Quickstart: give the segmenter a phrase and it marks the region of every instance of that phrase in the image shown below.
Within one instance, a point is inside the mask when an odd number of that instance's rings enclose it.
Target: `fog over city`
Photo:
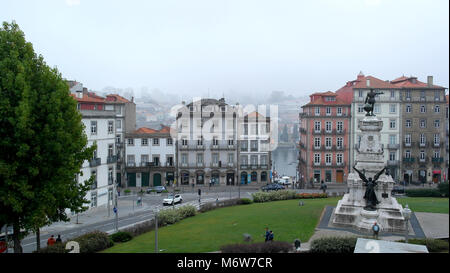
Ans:
[[[425,82],[428,75],[433,75],[435,84],[449,87],[449,57],[448,0],[379,0],[253,1],[217,1],[201,0],[181,1],[169,0],[161,1],[51,0],[39,1],[17,0],[2,0],[0,6],[0,20],[5,21],[16,21],[32,43],[36,52],[43,55],[50,66],[57,66],[64,78],[82,82],[88,89],[103,93],[114,91],[139,98],[143,96],[162,101],[178,102],[197,96],[218,98],[225,96],[230,103],[241,102],[263,103],[269,100],[274,90],[298,98],[304,97],[314,92],[335,91],[344,85],[346,81],[354,80],[359,72],[386,80],[392,80],[403,75],[412,75]]]

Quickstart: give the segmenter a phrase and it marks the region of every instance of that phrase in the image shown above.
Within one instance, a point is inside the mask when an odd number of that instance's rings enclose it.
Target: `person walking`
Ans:
[[[61,235],[59,233],[55,242],[56,243],[62,243]]]
[[[271,229],[268,240],[270,242],[272,242],[274,238],[274,234],[273,233]]]
[[[51,246],[55,244],[56,240],[55,242],[54,235],[50,235],[52,236],[47,240],[47,246]]]
[[[269,230],[267,226],[265,229],[265,235],[262,236],[265,236],[265,242],[268,242],[269,240],[270,235],[270,231]]]
[[[322,179],[320,189],[322,189],[323,193],[325,193],[327,188],[327,186]]]

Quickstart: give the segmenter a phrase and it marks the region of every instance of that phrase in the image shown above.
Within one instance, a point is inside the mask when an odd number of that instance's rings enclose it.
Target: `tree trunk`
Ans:
[[[22,253],[23,251],[21,244],[20,237],[20,227],[18,223],[14,223],[13,226],[13,235],[14,249],[14,253]]]
[[[36,246],[37,244],[36,250],[39,251],[40,249],[40,228],[37,228],[36,235]]]

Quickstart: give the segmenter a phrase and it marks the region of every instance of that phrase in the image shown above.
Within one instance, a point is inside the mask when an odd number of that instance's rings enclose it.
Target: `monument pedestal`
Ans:
[[[387,232],[400,233],[406,231],[406,222],[402,214],[403,207],[390,195],[394,185],[394,181],[390,175],[382,174],[377,181],[377,185],[375,188],[375,192],[378,202],[376,209],[372,211],[364,209],[366,206],[366,201],[364,197],[366,189],[364,181],[363,182],[357,173],[353,172],[348,175],[347,183],[350,191],[340,200],[334,212],[333,225],[354,228],[361,231],[368,232],[372,232],[372,227],[375,222],[380,226],[380,232]],[[358,127],[364,133],[359,144],[356,156],[357,163],[355,168],[363,172],[367,178],[372,177],[384,168],[385,165],[383,157],[383,146],[380,142],[380,132],[382,128],[382,121],[374,116],[369,116],[361,120]]]

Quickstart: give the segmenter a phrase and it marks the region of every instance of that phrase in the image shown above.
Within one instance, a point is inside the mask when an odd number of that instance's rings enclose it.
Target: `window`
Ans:
[[[362,90],[358,90],[358,94],[359,98],[362,98],[363,96],[363,91]]]
[[[134,139],[133,138],[129,138],[128,140],[128,144],[129,146],[133,146],[134,144]]]
[[[320,107],[315,107],[315,115],[318,116],[320,115]]]
[[[410,150],[406,150],[405,153],[405,158],[411,158],[411,151]]]
[[[439,150],[435,150],[434,153],[434,158],[440,158],[440,151]]]
[[[337,164],[342,164],[343,162],[343,154],[337,154],[336,156],[336,160]]]
[[[97,133],[97,121],[91,121],[91,135],[96,135]]]
[[[148,144],[148,139],[147,138],[143,138],[142,140],[141,138],[141,146],[147,146]]]
[[[250,159],[251,165],[257,165],[258,163],[258,156],[256,155],[251,155]]]
[[[340,116],[342,115],[342,107],[337,107],[337,115]]]
[[[234,145],[234,140],[233,139],[229,139],[228,141],[228,145]]]
[[[116,127],[117,129],[121,129],[122,127],[121,126],[122,124],[121,120],[116,120]]]
[[[364,106],[361,104],[359,104],[358,107],[358,113],[363,113],[364,111]]]
[[[338,148],[342,148],[343,146],[343,139],[344,138],[341,137],[337,138],[337,146]]]
[[[409,119],[405,121],[405,127],[407,128],[411,128],[412,122],[411,124],[411,119],[410,121]]]
[[[315,121],[314,125],[314,129],[317,133],[318,132],[321,130],[321,122],[319,121]]]
[[[111,157],[114,155],[113,144],[109,144],[108,147],[108,156]]]
[[[380,105],[379,104],[375,104],[374,107],[374,113],[375,113],[379,114],[380,112]]]
[[[188,144],[188,140],[186,139],[182,139],[182,146],[187,146]]]
[[[159,138],[153,138],[153,145],[159,145]]]
[[[389,160],[393,161],[396,160],[396,152],[390,152],[389,155]]]
[[[153,159],[153,164],[156,166],[160,166],[160,157],[159,156],[155,156],[154,154]]]
[[[188,154],[182,154],[181,157],[181,163],[183,164],[187,164],[187,162]]]
[[[260,162],[262,165],[266,165],[267,163],[267,155],[261,155],[260,158]]]
[[[147,155],[141,155],[141,165],[145,165],[143,166],[147,165],[147,164],[149,161],[149,156]]]
[[[420,108],[420,112],[422,113],[426,113],[426,106],[425,105],[421,105]]]
[[[326,137],[325,140],[325,144],[327,148],[331,148],[332,142],[332,141],[331,137]]]
[[[407,144],[411,144],[411,135],[410,134],[406,134],[405,137],[405,143]]]
[[[251,140],[250,143],[251,147],[251,151],[258,151],[258,141],[256,140]]]
[[[434,95],[435,101],[439,101],[440,99],[440,92],[439,91],[435,91]]]
[[[425,144],[426,139],[425,134],[420,134],[420,144]]]
[[[316,153],[315,155],[314,153],[314,163],[316,164],[320,164],[320,154]]]
[[[396,104],[390,104],[390,113],[396,113]]]
[[[425,119],[421,119],[420,122],[420,128],[426,128],[426,120]]]
[[[219,160],[219,154],[215,153],[214,153],[212,155],[212,163],[214,164],[218,164]]]
[[[314,139],[314,147],[316,148],[320,148],[321,143],[321,139],[317,137],[315,138]]]
[[[216,146],[218,145],[218,141],[217,137],[213,137],[212,144]]]
[[[411,113],[411,105],[406,105],[406,109],[404,110],[408,113]]]
[[[434,110],[435,113],[439,113],[440,111],[440,106],[439,105],[435,105]]]
[[[410,100],[411,96],[411,92],[409,90],[407,91],[406,92],[405,96],[407,100]]]
[[[91,189],[96,189],[97,187],[97,179],[96,170],[92,170],[94,171],[91,171],[91,177],[93,177],[93,184],[91,185]]]
[[[116,143],[121,143],[121,135],[116,135]]]
[[[91,207],[97,207],[97,193],[95,192],[91,192]]]
[[[325,161],[326,165],[331,165],[332,159],[332,154],[326,154],[325,157]]]
[[[434,134],[434,144],[438,145],[440,142],[440,138],[439,134]]]
[[[392,119],[391,118],[389,125],[390,123],[389,127],[390,126],[389,128],[392,129],[396,129],[396,120]]]
[[[338,132],[342,132],[343,130],[343,122],[342,121],[338,121],[337,124],[337,130]]]
[[[435,128],[439,128],[440,126],[440,120],[435,120],[434,122],[434,126]]]
[[[199,164],[203,164],[203,154],[197,154],[197,163]]]
[[[135,162],[135,155],[127,155],[127,165],[132,166],[134,166]]]
[[[332,128],[332,122],[327,121],[326,124],[326,130],[327,132],[331,132]]]
[[[248,156],[241,156],[241,164],[244,165],[248,165]]]
[[[167,138],[167,142],[166,140],[167,145],[173,145],[173,139],[171,138]]]
[[[420,152],[420,159],[423,160],[425,159],[425,152],[426,151],[422,150]]]
[[[113,121],[108,121],[108,134],[113,134],[114,133],[113,130]]]
[[[395,91],[393,90],[390,91],[390,96],[391,98],[395,98]]]
[[[326,107],[326,115],[329,115],[327,116],[331,115],[331,107]]]
[[[396,144],[396,135],[389,135],[389,144],[394,145]]]
[[[233,153],[229,153],[227,159],[228,157],[228,163],[234,163],[234,154]]]
[[[421,91],[420,94],[420,98],[421,100],[425,100],[426,96],[425,98],[425,91]]]

